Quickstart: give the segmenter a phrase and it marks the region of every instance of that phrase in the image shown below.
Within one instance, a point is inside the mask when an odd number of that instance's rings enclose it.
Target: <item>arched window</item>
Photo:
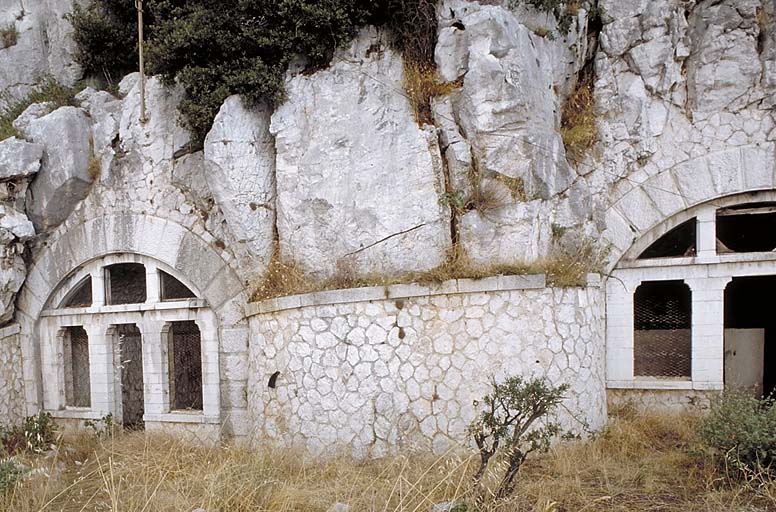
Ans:
[[[640,259],[645,259],[671,257],[694,256],[696,253],[696,218],[693,217],[670,230],[653,243],[637,257]]]
[[[142,427],[148,422],[219,423],[220,404],[217,321],[214,314],[192,286],[172,268],[148,257],[132,254],[112,254],[78,267],[51,295],[38,323],[42,365],[58,376],[43,382],[44,408],[57,417],[72,419],[92,419],[111,413],[118,422],[130,427]]]
[[[635,291],[634,302],[634,377],[688,378],[691,376],[691,293],[689,287],[682,281],[655,281],[641,283]]]

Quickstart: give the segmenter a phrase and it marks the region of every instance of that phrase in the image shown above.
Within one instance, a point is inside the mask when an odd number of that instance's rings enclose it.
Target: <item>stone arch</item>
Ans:
[[[619,183],[614,195],[612,204],[606,213],[604,238],[611,246],[606,270],[611,271],[636,241],[646,236],[654,236],[654,230],[665,223],[667,230],[678,224],[682,213],[698,205],[722,198],[750,192],[772,190],[776,187],[776,157],[774,144],[754,144],[703,155],[680,162],[652,176],[635,174]]]
[[[28,414],[36,413],[41,403],[41,369],[35,330],[38,318],[51,297],[68,278],[76,277],[80,268],[95,259],[117,253],[142,255],[159,261],[182,276],[205,299],[217,318],[219,346],[227,342],[239,352],[242,347],[247,351],[247,325],[242,310],[248,298],[244,283],[239,278],[233,267],[233,259],[226,251],[211,245],[212,238],[199,226],[188,227],[171,220],[138,213],[122,213],[113,215],[105,215],[84,220],[72,217],[54,232],[37,255],[17,299],[16,319],[19,324],[24,365],[25,399]]]

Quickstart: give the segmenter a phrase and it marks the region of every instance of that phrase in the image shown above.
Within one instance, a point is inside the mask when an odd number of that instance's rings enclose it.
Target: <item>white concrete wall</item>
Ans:
[[[596,282],[584,288],[545,288],[543,275],[450,281],[433,288],[411,285],[343,290],[277,299],[252,305],[248,400],[253,441],[300,445],[315,453],[347,447],[358,456],[381,456],[395,447],[432,447],[438,453],[457,443],[466,443],[466,429],[475,414],[474,402],[488,393],[487,378],[511,375],[546,376],[553,384],[569,383],[570,389],[558,416],[566,427],[580,432],[584,421],[594,430],[606,423],[602,291]],[[271,374],[280,372],[275,389],[267,387]]]

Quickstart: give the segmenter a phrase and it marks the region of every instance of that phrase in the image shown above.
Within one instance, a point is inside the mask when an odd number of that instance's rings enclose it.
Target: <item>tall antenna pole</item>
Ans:
[[[143,0],[135,0],[135,4],[137,9],[138,21],[138,47],[139,61],[140,83],[140,122],[145,124],[146,120],[145,93],[144,52],[143,54],[144,45],[144,36],[143,31],[144,27],[143,22]]]

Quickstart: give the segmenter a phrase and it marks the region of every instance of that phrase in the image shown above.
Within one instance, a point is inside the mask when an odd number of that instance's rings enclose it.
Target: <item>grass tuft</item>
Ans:
[[[431,99],[449,94],[461,87],[463,83],[463,78],[452,82],[444,82],[440,80],[435,66],[406,58],[404,65],[404,88],[414,113],[418,125],[433,125]]]
[[[565,146],[567,156],[570,162],[579,163],[593,147],[597,141],[598,134],[596,125],[594,87],[594,75],[590,69],[582,72],[576,88],[568,98],[562,110],[561,125],[560,133]]]

